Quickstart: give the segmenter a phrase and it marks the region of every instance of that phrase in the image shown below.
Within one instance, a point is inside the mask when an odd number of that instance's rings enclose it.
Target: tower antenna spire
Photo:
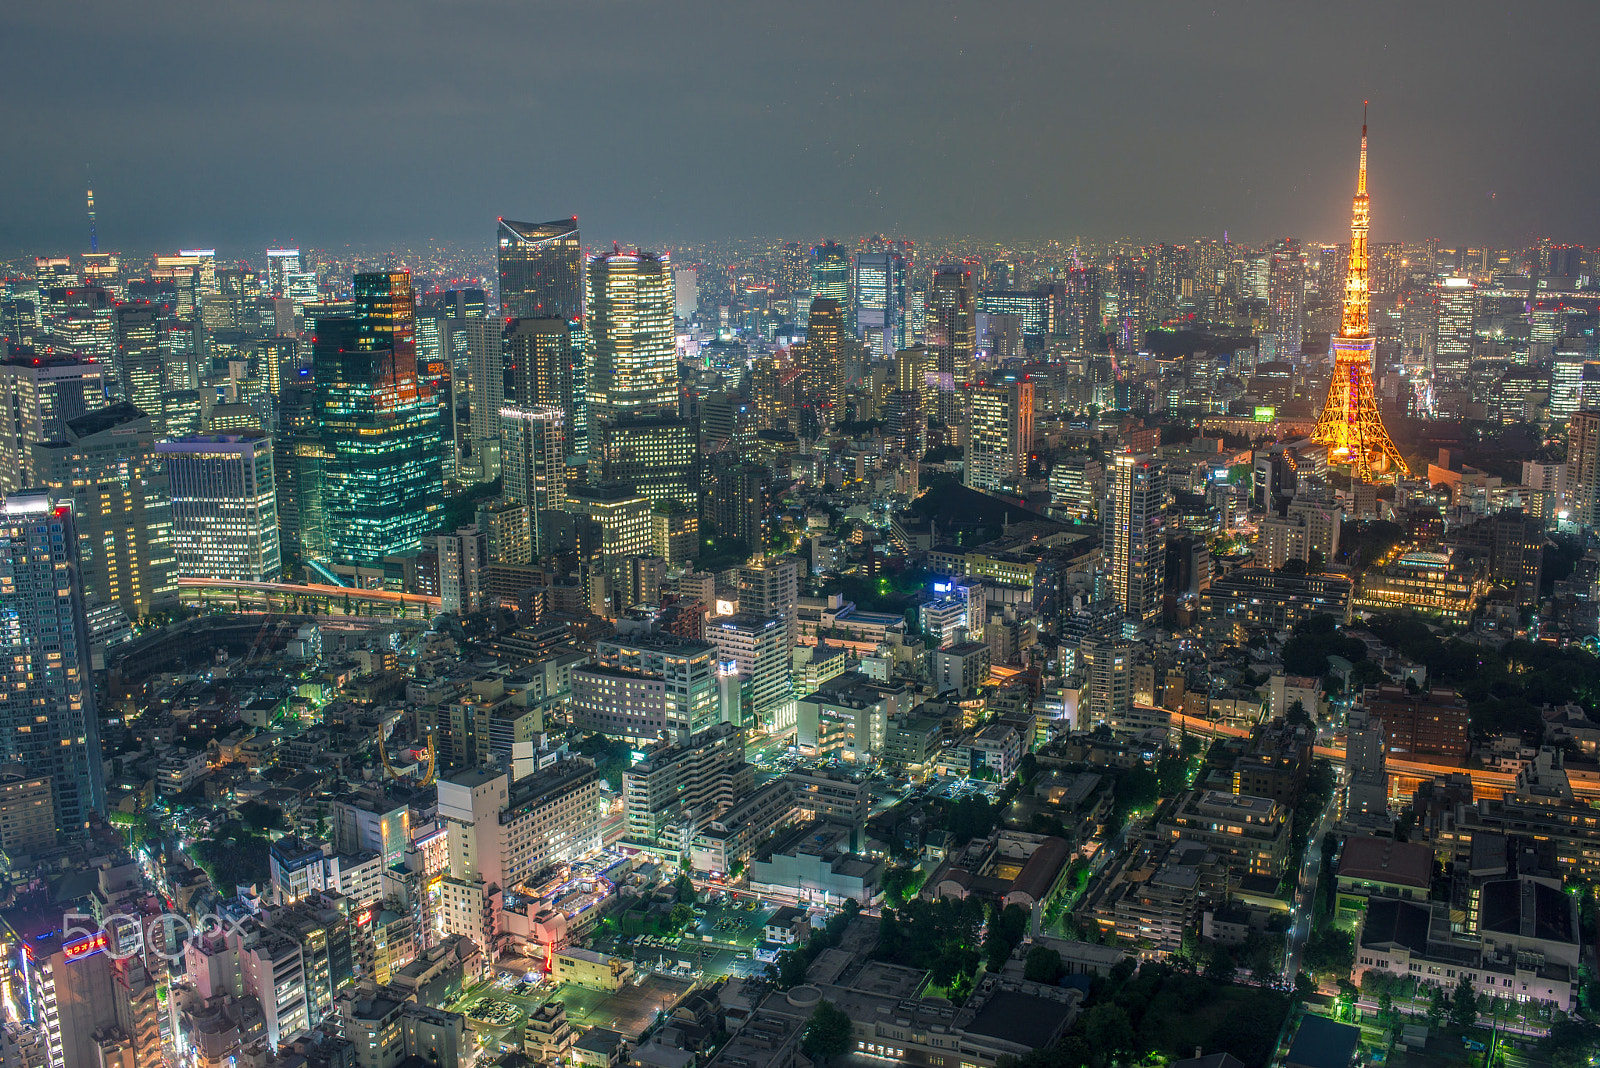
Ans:
[[[96,215],[92,185],[90,179],[89,164],[85,163],[87,208],[91,254],[97,254],[98,248],[96,225]]]

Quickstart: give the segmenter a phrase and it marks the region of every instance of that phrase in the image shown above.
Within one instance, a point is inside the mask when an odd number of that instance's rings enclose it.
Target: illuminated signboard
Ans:
[[[946,582],[944,583],[933,583],[933,589],[935,593],[945,593],[950,591],[951,587],[951,583]]]
[[[1272,422],[1275,418],[1275,407],[1269,406],[1258,406],[1254,408],[1254,421],[1259,422]]]
[[[86,938],[63,946],[63,956],[66,961],[71,962],[83,959],[105,950],[108,944],[108,938],[105,932],[101,931]]]

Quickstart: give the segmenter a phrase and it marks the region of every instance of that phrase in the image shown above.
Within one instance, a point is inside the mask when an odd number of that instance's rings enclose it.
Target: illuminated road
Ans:
[[[425,620],[441,610],[440,597],[403,593],[389,590],[363,589],[326,585],[221,580],[198,578],[180,578],[178,582],[180,597],[191,603],[222,605],[231,600],[237,603],[249,602],[282,607],[298,602],[318,602],[332,615],[353,615],[343,610],[345,604],[365,606],[369,609],[385,609],[387,614],[404,617],[413,614]]]
[[[1434,763],[1389,755],[1386,762],[1391,777],[1426,779],[1442,778],[1453,773],[1466,773],[1472,778],[1475,797],[1497,799],[1515,784],[1516,776],[1512,773]],[[1248,737],[1248,729],[1175,713],[1171,713],[1172,725],[1203,736]],[[1342,766],[1345,761],[1345,749],[1319,745],[1314,748],[1314,755]],[[1600,799],[1600,785],[1574,779],[1571,784],[1575,795],[1590,799]]]

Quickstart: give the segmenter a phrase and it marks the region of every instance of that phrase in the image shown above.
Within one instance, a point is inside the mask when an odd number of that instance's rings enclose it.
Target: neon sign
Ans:
[[[64,959],[68,962],[80,960],[104,951],[108,945],[108,937],[105,931],[100,931],[88,937],[72,943],[65,944],[62,949]]]

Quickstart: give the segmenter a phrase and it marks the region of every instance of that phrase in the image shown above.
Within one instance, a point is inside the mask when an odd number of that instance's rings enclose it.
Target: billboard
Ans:
[[[1270,422],[1274,421],[1276,412],[1275,407],[1271,406],[1258,406],[1254,408],[1253,419],[1257,422]]]

